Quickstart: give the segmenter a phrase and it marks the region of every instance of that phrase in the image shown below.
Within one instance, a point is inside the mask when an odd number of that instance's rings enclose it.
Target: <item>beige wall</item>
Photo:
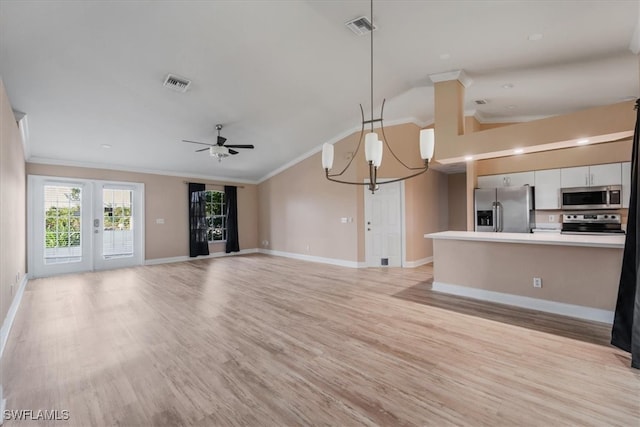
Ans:
[[[459,102],[459,88],[451,82],[435,83],[436,126],[435,127],[437,143],[435,157],[437,161],[459,161],[467,155],[473,155],[477,157],[481,155],[493,156],[500,152],[508,153],[517,147],[528,147],[532,150],[539,150],[557,148],[568,141],[576,141],[582,138],[591,138],[600,141],[613,140],[624,135],[632,135],[635,121],[635,115],[632,101],[593,108],[559,116],[504,126],[463,134],[459,130],[459,117],[462,106]],[[438,114],[441,109],[444,114]]]
[[[485,242],[448,240],[435,240],[436,252],[434,263],[434,281],[443,283],[487,290],[613,311],[617,296],[619,276],[623,249]],[[532,288],[532,277],[542,277],[543,288]]]
[[[629,161],[631,160],[632,140],[627,139],[622,141],[579,146],[563,149],[527,154],[502,157],[477,161],[477,176],[525,171],[548,169]]]
[[[27,163],[27,174],[36,175],[103,180],[136,182],[145,184],[145,256],[146,260],[185,256],[189,254],[187,194],[186,178],[110,170],[36,164]],[[227,183],[231,185],[240,185],[245,187],[238,189],[238,211],[239,241],[240,249],[252,249],[258,247],[257,218],[257,187],[254,185]],[[210,244],[210,252],[224,252],[224,243]],[[156,218],[164,218],[164,224],[156,224]],[[192,179],[193,182],[207,182],[200,179]],[[222,189],[222,187],[211,187],[211,189]]]
[[[316,154],[258,185],[258,196],[259,214],[258,219],[259,241],[262,248],[279,251],[356,262],[357,258],[357,229],[358,223],[356,202],[358,193],[363,187],[334,184],[325,179],[321,165],[321,155]],[[347,154],[336,146],[336,158],[342,158]],[[354,218],[353,222],[344,224],[340,222],[341,217]]]
[[[26,182],[24,153],[21,136],[7,95],[2,80],[0,80],[0,320],[4,321],[18,286],[26,272]]]
[[[365,262],[364,187],[327,182],[321,167],[321,154],[318,153],[258,185],[260,215],[259,220],[259,242],[269,241],[268,248],[274,250],[351,261]],[[416,261],[432,256],[432,245],[422,237],[426,233],[446,229],[446,201],[447,195],[446,176],[430,169],[425,175],[405,181],[405,213],[407,261]],[[396,155],[412,167],[419,167],[422,163],[419,153],[419,127],[411,123],[385,128],[385,133]],[[332,173],[337,173],[345,167],[358,143],[359,132],[349,136],[335,144],[335,159]],[[382,164],[378,174],[379,178],[395,178],[407,175],[407,171],[397,162],[385,146]],[[362,182],[368,175],[362,146],[352,165],[342,178],[349,181]],[[354,222],[346,224],[340,222],[341,217],[352,217]]]
[[[467,212],[467,204],[466,183],[467,185],[466,173],[461,173],[457,174],[452,174],[448,176],[448,230],[467,231],[467,226],[466,218]]]

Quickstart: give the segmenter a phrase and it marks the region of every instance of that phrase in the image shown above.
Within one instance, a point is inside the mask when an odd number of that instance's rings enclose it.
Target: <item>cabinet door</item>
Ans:
[[[631,162],[625,162],[621,164],[622,176],[622,208],[628,208],[630,200],[631,172]]]
[[[505,186],[505,175],[488,175],[484,176],[478,176],[478,188],[494,188],[501,187]]]
[[[589,166],[581,166],[583,167],[563,168],[561,170],[561,187],[565,188],[576,187],[585,187],[589,186]]]
[[[617,185],[621,185],[622,181],[621,174],[621,163],[612,163],[610,164],[603,164],[590,166],[590,185],[594,186]]]
[[[545,170],[535,171],[535,209],[561,209],[560,200],[561,176],[560,169],[551,169],[549,170]]]
[[[506,185],[510,187],[519,187],[527,185],[533,186],[535,180],[533,170],[528,172],[512,173],[506,175]]]

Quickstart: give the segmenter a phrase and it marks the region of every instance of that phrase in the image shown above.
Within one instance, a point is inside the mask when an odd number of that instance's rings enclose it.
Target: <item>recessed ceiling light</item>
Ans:
[[[588,144],[589,142],[589,140],[587,139],[581,139],[577,141],[577,144],[581,145]]]
[[[101,148],[105,149],[109,149],[113,147],[109,144],[101,144]]]
[[[469,161],[473,160],[473,156],[469,155],[464,157],[465,161]]]
[[[513,84],[509,83],[502,85],[502,88],[507,89],[511,89],[515,86]]]
[[[524,153],[524,149],[522,148],[517,148],[513,150],[515,154],[520,154]]]
[[[528,39],[530,41],[538,41],[542,39],[543,37],[544,36],[540,33],[529,34]]]
[[[507,109],[512,110],[516,108],[516,105],[509,105],[505,107]]]
[[[452,56],[448,53],[443,53],[439,55],[440,59],[445,60],[452,58],[450,57]]]

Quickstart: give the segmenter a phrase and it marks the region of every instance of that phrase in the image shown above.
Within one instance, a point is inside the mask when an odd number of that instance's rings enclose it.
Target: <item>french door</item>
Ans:
[[[72,179],[37,176],[29,176],[29,268],[33,278],[59,274],[117,268],[142,264],[144,259],[144,184]]]

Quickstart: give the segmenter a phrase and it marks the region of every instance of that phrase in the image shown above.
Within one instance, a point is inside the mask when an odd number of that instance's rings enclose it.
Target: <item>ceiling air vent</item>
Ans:
[[[480,99],[473,101],[478,105],[483,105],[487,104],[487,101],[484,99]]]
[[[182,93],[186,92],[190,85],[191,81],[185,78],[177,76],[172,74],[168,74],[164,82],[163,86],[168,88]]]
[[[369,18],[364,16],[351,20],[344,24],[353,32],[358,35],[364,35],[372,31],[377,29],[377,27],[373,26]]]

